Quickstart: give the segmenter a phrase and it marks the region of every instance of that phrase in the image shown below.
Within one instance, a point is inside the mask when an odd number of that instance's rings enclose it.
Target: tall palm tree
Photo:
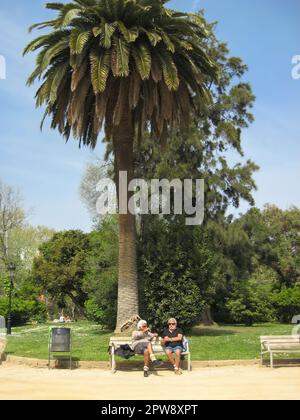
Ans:
[[[106,139],[112,142],[115,159],[115,176],[118,190],[119,171],[128,171],[128,184],[133,178],[134,168],[133,147],[135,141],[140,142],[145,129],[151,131],[154,140],[160,141],[164,147],[171,130],[188,126],[192,109],[202,109],[211,100],[207,86],[216,78],[216,66],[205,53],[204,43],[206,35],[202,16],[176,12],[165,7],[166,0],[72,0],[69,4],[49,3],[45,6],[58,12],[55,19],[33,25],[31,29],[51,28],[51,32],[35,39],[24,49],[24,54],[38,50],[35,69],[27,81],[30,86],[38,79],[42,82],[36,94],[37,106],[46,105],[45,118],[50,115],[52,119],[51,127],[58,130],[68,140],[71,134],[79,140],[79,144],[95,148],[100,131],[104,126]],[[119,285],[117,330],[131,317],[139,313],[137,272],[135,217],[129,213],[119,215]]]

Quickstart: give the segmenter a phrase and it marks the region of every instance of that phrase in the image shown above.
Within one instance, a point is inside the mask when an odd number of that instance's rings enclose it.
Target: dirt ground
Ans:
[[[67,400],[105,400],[121,399],[128,400],[162,400],[166,399],[183,400],[193,399],[197,400],[218,399],[240,400],[249,399],[275,400],[279,399],[296,400],[300,399],[300,368],[296,367],[279,368],[272,370],[268,368],[252,367],[232,367],[200,369],[180,376],[175,376],[172,372],[162,371],[152,374],[148,379],[144,379],[141,372],[118,372],[114,374],[108,371],[98,370],[55,370],[49,371],[43,367],[39,369],[20,366],[7,366],[0,366],[0,400],[11,399],[38,400],[42,399]]]

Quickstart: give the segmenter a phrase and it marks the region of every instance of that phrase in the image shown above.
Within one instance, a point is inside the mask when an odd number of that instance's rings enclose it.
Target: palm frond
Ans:
[[[130,43],[135,42],[139,35],[139,31],[137,27],[132,28],[128,29],[124,24],[123,22],[119,21],[118,22],[118,27],[124,38],[127,43]]]
[[[86,74],[86,72],[88,68],[88,64],[85,60],[79,67],[77,67],[73,70],[71,84],[71,90],[73,93],[76,89],[79,83]]]
[[[132,52],[137,68],[142,80],[144,80],[149,79],[151,70],[151,54],[147,46],[143,45],[137,45],[132,48]]]
[[[108,24],[110,23],[105,23],[99,28],[94,28],[93,31],[95,37],[99,36],[100,34],[100,45],[105,48],[107,49],[111,48],[112,44],[112,38],[116,30],[117,25],[116,23]]]
[[[112,57],[112,66],[111,66],[113,74],[116,77],[127,77],[129,74],[129,50],[128,46],[125,41],[124,41],[120,38],[114,38],[111,59]]]
[[[164,80],[166,85],[170,91],[173,90],[177,90],[179,86],[179,83],[178,70],[173,60],[172,55],[168,52],[160,52],[159,51],[158,56],[160,60],[163,72]]]
[[[129,95],[129,105],[131,109],[135,109],[137,106],[140,98],[140,94],[142,85],[142,80],[139,73],[135,71],[131,74],[130,78]]]
[[[100,93],[105,91],[107,81],[110,69],[111,56],[111,52],[108,50],[103,52],[99,55],[94,49],[90,54],[91,70],[91,78],[93,87],[95,94]]]
[[[72,30],[70,37],[70,50],[71,54],[78,55],[82,53],[84,48],[89,40],[92,34],[90,30],[83,30],[80,28],[76,28]]]
[[[65,77],[68,69],[69,69],[69,63],[63,62],[63,63],[56,67],[56,71],[52,82],[49,97],[49,105],[53,105],[57,99],[58,93],[58,87],[59,89],[61,83]]]
[[[150,42],[153,47],[157,47],[155,46],[162,40],[162,36],[161,36],[155,31],[149,31],[145,30],[145,32]]]

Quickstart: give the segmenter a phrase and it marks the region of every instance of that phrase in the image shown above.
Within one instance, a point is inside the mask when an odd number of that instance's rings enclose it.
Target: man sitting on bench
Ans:
[[[155,367],[159,367],[159,366],[163,365],[163,362],[158,361],[155,356],[153,350],[151,342],[153,338],[157,338],[159,334],[152,333],[148,327],[146,320],[139,321],[137,326],[138,330],[133,333],[132,339],[132,343],[131,347],[135,354],[144,356],[144,377],[149,377],[149,365],[151,361]]]
[[[165,351],[168,358],[170,362],[174,368],[176,375],[181,375],[182,371],[180,368],[181,355],[184,351],[183,344],[183,331],[177,327],[177,319],[171,318],[168,322],[168,328],[164,330],[162,336],[162,340],[161,344],[165,347]]]

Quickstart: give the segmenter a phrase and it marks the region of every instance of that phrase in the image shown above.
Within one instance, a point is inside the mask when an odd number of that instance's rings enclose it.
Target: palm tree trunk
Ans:
[[[128,201],[126,204],[127,214],[119,214],[119,267],[118,290],[118,310],[116,332],[120,332],[123,324],[131,318],[139,313],[138,292],[136,241],[136,233],[135,216],[129,213],[128,208]],[[127,111],[123,113],[120,125],[113,130],[113,137],[115,160],[115,179],[117,187],[118,199],[119,201],[119,175],[120,171],[127,171],[128,185],[134,176],[134,167],[133,150],[134,136],[131,113]],[[128,199],[131,196],[128,193]]]

